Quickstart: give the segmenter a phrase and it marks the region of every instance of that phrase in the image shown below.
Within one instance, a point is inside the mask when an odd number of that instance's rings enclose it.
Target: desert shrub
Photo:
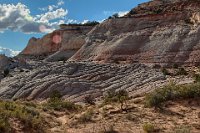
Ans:
[[[10,70],[9,69],[5,69],[3,73],[4,73],[4,77],[8,76],[10,72]]]
[[[170,100],[183,99],[196,98],[200,98],[200,83],[197,83],[185,85],[176,85],[172,83],[168,85],[167,85],[162,88],[157,89],[152,92],[151,93],[146,95],[145,100],[145,105],[148,107],[152,107],[161,108],[163,103]]]
[[[145,105],[149,107],[152,107],[153,106],[157,108],[161,108],[161,104],[166,101],[166,100],[171,99],[172,95],[172,88],[176,86],[173,84],[170,85],[168,85],[162,88],[158,89],[157,89],[153,92],[149,94],[145,97]]]
[[[112,15],[112,18],[119,18],[119,14],[117,13],[116,13]]]
[[[51,95],[50,93],[50,98],[43,106],[46,108],[52,109],[58,111],[66,110],[69,111],[77,111],[82,107],[79,105],[75,105],[77,104],[68,101],[64,101],[61,97],[61,94],[57,91],[53,91]]]
[[[117,133],[119,132],[114,129],[114,125],[110,125],[108,129],[105,128],[104,131],[100,132],[101,133]]]
[[[93,96],[89,95],[85,97],[85,102],[90,105],[95,105],[95,101]]]
[[[185,23],[188,24],[195,24],[190,20],[192,19],[185,19]]]
[[[94,111],[91,109],[89,110],[83,114],[78,118],[78,122],[81,123],[85,123],[92,122],[92,118],[94,114]]]
[[[160,64],[157,64],[153,65],[153,68],[156,69],[160,69],[161,67],[161,65]]]
[[[170,75],[169,71],[165,68],[162,68],[161,70],[164,75]]]
[[[8,118],[4,115],[1,113],[0,116],[0,133],[4,133],[9,132],[11,131],[11,127],[8,121]]]
[[[195,82],[200,82],[200,74],[194,74],[193,79],[194,77]]]
[[[183,127],[183,125],[181,126],[175,127],[174,132],[175,133],[191,133],[191,127],[187,126],[184,125]]]
[[[161,9],[158,9],[154,11],[155,14],[159,14],[163,12],[162,11]]]
[[[12,129],[11,125],[9,120],[14,118],[20,121],[23,125],[24,130],[28,129],[31,131],[36,131],[42,132],[45,130],[43,124],[44,126],[45,121],[44,120],[40,115],[40,114],[35,108],[31,108],[24,105],[20,103],[14,102],[4,101],[0,101],[0,132],[10,132]]]
[[[178,69],[179,68],[178,64],[174,63],[176,64],[173,64],[173,67],[174,69]]]
[[[143,129],[145,133],[151,133],[155,131],[155,128],[153,124],[149,123],[144,123],[143,125]]]
[[[128,92],[124,90],[120,90],[116,92],[113,90],[109,91],[108,91],[106,96],[104,98],[104,104],[114,103],[117,102],[121,104],[121,110],[126,110],[127,107],[126,102],[129,98]],[[125,105],[125,108],[122,107]]]
[[[58,61],[62,61],[64,64],[66,61],[66,57],[62,56],[64,57],[60,57]]]
[[[52,102],[61,100],[62,96],[59,91],[55,90],[51,92],[49,98],[50,96],[49,102]]]
[[[126,119],[130,121],[138,121],[138,118],[134,115],[129,113],[129,114],[126,115]]]
[[[183,68],[179,68],[177,72],[176,71],[176,75],[187,75],[188,74],[186,70]]]

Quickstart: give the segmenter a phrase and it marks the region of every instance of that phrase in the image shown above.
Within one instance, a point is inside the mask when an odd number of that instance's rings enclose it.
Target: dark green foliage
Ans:
[[[63,61],[64,64],[66,62],[66,58],[64,57],[59,57],[61,58],[57,61]]]
[[[161,65],[157,64],[153,65],[153,68],[156,69],[160,69],[161,67]]]
[[[4,72],[4,77],[8,76],[10,72],[10,70],[9,69],[5,69]]]
[[[13,128],[12,130],[11,124],[9,120],[10,119],[16,119],[20,121],[23,125],[24,126],[24,130],[29,129],[30,133],[32,131],[43,132],[44,130],[44,126],[43,128],[44,123],[45,123],[43,119],[40,115],[40,114],[36,109],[32,107],[32,108],[25,105],[21,103],[5,101],[0,101],[0,132],[4,133],[11,132],[12,132]]]
[[[89,110],[82,115],[78,120],[79,123],[85,123],[92,122],[92,118],[94,114],[94,111],[90,109],[91,110]]]
[[[187,24],[191,24],[189,25],[195,24],[190,20],[192,19],[186,19],[185,22]]]
[[[178,64],[173,64],[173,68],[176,69],[178,69],[179,65],[178,67]]]
[[[106,96],[104,98],[104,104],[113,103],[117,102],[121,104],[121,110],[125,110],[125,112],[127,107],[126,102],[129,98],[128,92],[124,90],[122,90],[115,92],[114,90],[112,91],[108,91]],[[122,107],[125,105],[125,108]]]
[[[143,126],[143,129],[145,133],[153,133],[155,130],[155,128],[153,124],[149,123],[145,123]]]
[[[153,11],[154,14],[158,14],[162,13],[162,9],[158,9]]]
[[[94,26],[99,24],[99,22],[95,21],[88,21],[88,22],[83,24],[81,23],[65,24],[60,24],[60,26],[61,28],[67,26]]]
[[[93,97],[90,95],[89,95],[85,97],[85,102],[90,105],[95,105],[95,101],[94,97]]]
[[[50,101],[55,101],[53,100],[61,99],[62,96],[59,91],[55,90],[51,92],[53,93],[50,94]]]
[[[177,72],[176,71],[176,75],[187,75],[188,74],[186,70],[183,68],[179,68]]]
[[[164,75],[170,75],[169,71],[165,68],[162,68],[161,70]]]
[[[112,15],[112,18],[119,18],[119,14],[117,13],[116,13]]]
[[[103,129],[105,130],[99,133],[119,133],[119,132],[115,130],[113,125],[110,125],[108,129]]]
[[[195,74],[194,77],[195,82],[200,82],[200,74]]]
[[[171,84],[167,85],[162,88],[157,89],[151,93],[146,96],[145,101],[145,105],[148,107],[152,107],[161,108],[163,103],[170,100],[182,99],[195,98],[200,98],[200,83],[196,83],[192,84],[184,85],[179,85]]]
[[[60,93],[57,91],[53,91],[50,95],[50,99],[48,100],[46,104],[44,104],[44,108],[45,107],[58,111],[65,111],[63,110],[72,111],[77,111],[82,107],[80,106],[68,101],[64,101],[61,97],[62,97]]]
[[[180,125],[182,126],[175,127],[174,132],[175,133],[191,133],[191,127],[186,125]]]

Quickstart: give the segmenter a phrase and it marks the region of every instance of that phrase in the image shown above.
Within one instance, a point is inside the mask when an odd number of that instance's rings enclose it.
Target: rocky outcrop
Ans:
[[[86,43],[83,46],[70,60],[76,60],[81,61],[85,60],[89,61],[108,62],[121,62],[130,63],[134,62],[156,64],[170,65],[174,64],[195,65],[200,65],[200,59],[199,57],[200,53],[200,37],[199,12],[200,2],[193,0],[180,0],[174,1],[168,0],[168,1],[155,0],[150,2],[142,4],[137,7],[133,9],[125,16],[121,18],[109,19],[92,29],[88,36]]]
[[[11,65],[11,59],[10,58],[5,56],[6,55],[0,55],[0,70],[2,70],[6,69],[9,65],[10,63]]]
[[[73,55],[85,42],[85,40],[86,34],[94,27],[92,26],[65,26],[60,29],[53,32],[44,36],[44,37],[38,39],[33,37],[33,38],[30,39],[27,46],[20,54],[20,55],[37,56],[45,56],[50,55],[55,53],[57,53],[47,60],[54,60],[54,57],[55,55],[55,58],[61,58],[61,56],[65,56],[67,58],[71,57],[71,54],[67,54],[68,51],[73,51]],[[65,51],[66,51],[66,55],[61,55],[58,53]]]
[[[142,88],[146,91],[153,89],[158,84],[154,81],[161,81],[165,79],[162,73],[146,66],[137,64],[121,66],[117,65],[107,64],[81,63],[76,63],[70,62],[66,63],[58,62],[51,63],[45,62],[32,62],[32,69],[28,72],[13,72],[13,77],[7,77],[3,79],[0,83],[0,99],[12,99],[25,98],[30,100],[35,99],[45,99],[49,97],[51,93],[55,90],[59,91],[65,99],[78,102],[84,100],[85,96],[91,95],[95,98],[100,98],[103,94],[105,92],[109,90],[119,90],[123,89],[126,90],[132,94],[142,92],[142,91],[137,90],[146,84],[153,83],[150,88],[144,87]]]

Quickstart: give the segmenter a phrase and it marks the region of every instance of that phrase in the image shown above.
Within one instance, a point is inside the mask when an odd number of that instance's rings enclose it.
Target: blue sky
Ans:
[[[91,21],[95,20],[96,21],[101,21],[107,18],[113,14],[117,12],[123,13],[131,9],[141,3],[148,1],[149,0],[0,0],[0,47],[10,48],[14,50],[22,50],[26,46],[29,39],[33,36],[39,38],[45,34],[52,31],[57,28],[60,23],[82,22],[87,20]],[[40,30],[41,25],[45,27],[45,30]]]

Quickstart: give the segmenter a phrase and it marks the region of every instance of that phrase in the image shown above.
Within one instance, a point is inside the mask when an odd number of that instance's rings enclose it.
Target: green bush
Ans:
[[[85,97],[85,103],[86,103],[90,105],[95,105],[95,100],[93,96],[89,95]]]
[[[89,110],[81,116],[78,120],[78,122],[83,123],[85,123],[92,122],[92,118],[94,114],[94,111],[93,110]]]
[[[42,117],[41,117],[39,112],[34,108],[31,108],[24,105],[20,103],[14,102],[4,101],[0,101],[0,132],[11,132],[12,128],[9,120],[14,118],[18,120],[23,124],[24,128],[24,130],[29,129],[29,131],[36,131],[43,132],[44,130],[44,126],[43,126],[45,122]]]
[[[165,68],[162,68],[161,70],[164,75],[170,75],[169,71]]]
[[[177,72],[176,71],[176,75],[187,75],[188,74],[186,70],[183,68],[179,68]]]
[[[143,129],[145,133],[153,133],[155,130],[155,128],[153,124],[149,123],[145,123],[143,126]]]
[[[8,76],[10,72],[10,70],[9,69],[5,69],[4,72],[4,77]]]
[[[176,69],[178,69],[179,65],[178,67],[178,64],[173,64],[173,68]]]
[[[47,102],[47,103],[44,104],[44,107],[58,111],[65,111],[63,110],[72,111],[77,111],[82,108],[81,107],[80,105],[75,105],[77,104],[68,101],[64,101],[61,97],[62,97],[60,93],[57,91],[53,91],[51,95],[50,93],[50,98]]]
[[[103,129],[105,130],[99,133],[120,133],[114,129],[114,125],[110,125],[108,129]]]
[[[183,126],[179,126],[174,129],[174,133],[191,133],[191,127],[187,126],[183,125],[185,126],[181,125]]]
[[[114,103],[117,102],[121,104],[121,110],[127,110],[126,109],[127,107],[126,102],[129,98],[128,92],[124,90],[120,90],[116,92],[113,90],[109,91],[108,91],[106,96],[104,98],[104,104]],[[125,104],[125,109],[123,107]]]
[[[200,74],[196,74],[192,77],[194,77],[195,82],[200,82]]]
[[[189,84],[187,85],[176,85],[172,83],[168,85],[167,85],[162,88],[157,89],[150,93],[151,94],[146,95],[145,100],[145,105],[148,107],[152,107],[161,108],[163,103],[170,100],[179,99],[199,98],[200,98],[200,83]]]

